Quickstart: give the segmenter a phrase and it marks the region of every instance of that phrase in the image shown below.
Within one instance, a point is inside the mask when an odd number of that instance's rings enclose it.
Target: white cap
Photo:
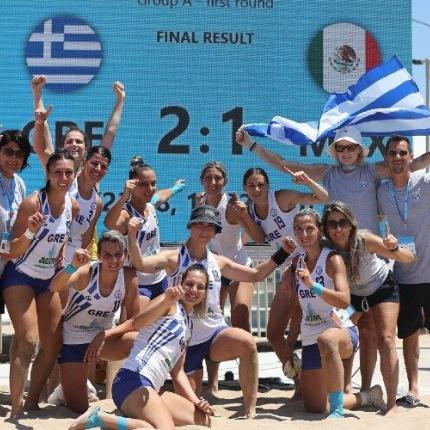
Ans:
[[[336,158],[335,154],[336,152],[334,146],[338,141],[344,140],[348,141],[352,143],[360,145],[363,152],[363,156],[367,156],[369,152],[369,149],[363,145],[362,138],[360,131],[354,127],[350,126],[346,126],[337,130],[333,143],[328,146],[328,152],[331,157]]]

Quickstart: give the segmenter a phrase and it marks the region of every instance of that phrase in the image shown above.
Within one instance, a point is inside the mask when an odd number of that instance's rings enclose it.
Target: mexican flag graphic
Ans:
[[[351,23],[337,23],[328,26],[319,31],[310,44],[308,51],[308,61],[311,74],[317,83],[326,91],[330,93],[341,93],[346,91],[349,86],[355,84],[360,77],[367,71],[380,63],[381,57],[377,43],[371,34],[361,27]]]

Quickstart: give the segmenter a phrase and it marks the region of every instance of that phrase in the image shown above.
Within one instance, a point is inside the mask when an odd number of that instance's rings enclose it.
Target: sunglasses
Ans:
[[[389,150],[388,153],[388,155],[392,157],[396,157],[398,155],[403,158],[404,157],[406,157],[409,153],[408,151],[404,150],[398,150],[400,151],[393,150]]]
[[[338,152],[344,152],[346,149],[348,152],[352,152],[356,151],[356,150],[359,145],[357,144],[343,145],[339,145],[335,144],[335,151]]]
[[[7,148],[3,148],[3,154],[7,156],[8,157],[16,156],[18,158],[23,159],[25,156],[26,155],[24,151],[20,150],[13,150],[12,148],[6,147]]]
[[[326,223],[327,229],[336,230],[339,226],[342,230],[343,229],[348,227],[352,225],[351,224],[349,220],[345,218],[343,218],[338,221],[334,220],[328,220]]]

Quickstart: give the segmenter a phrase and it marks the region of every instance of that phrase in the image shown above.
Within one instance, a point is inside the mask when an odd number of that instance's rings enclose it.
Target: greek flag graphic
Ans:
[[[97,35],[89,25],[80,19],[69,16],[57,16],[43,22],[35,28],[28,40],[25,53],[27,64],[32,75],[46,75],[47,79],[46,87],[52,90],[60,92],[76,90],[89,83],[99,70],[102,56],[101,45]]]

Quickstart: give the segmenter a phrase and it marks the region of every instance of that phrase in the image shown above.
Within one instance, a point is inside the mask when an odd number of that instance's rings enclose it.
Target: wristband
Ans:
[[[257,144],[255,141],[254,141],[249,148],[249,151],[252,152],[253,152],[254,149]]]
[[[351,305],[346,308],[346,312],[348,316],[349,317],[350,317],[356,312],[353,306]]]
[[[311,288],[310,287],[311,292],[312,292],[318,296],[321,296],[323,292],[324,288],[322,284],[314,282]]]
[[[68,264],[64,269],[65,272],[69,274],[72,274],[78,270],[71,264]]]
[[[281,247],[281,248],[271,255],[271,259],[275,264],[279,266],[282,265],[289,256],[290,254],[284,250],[285,249]]]
[[[36,233],[31,232],[29,229],[28,227],[24,233],[24,235],[27,239],[32,240],[35,236]]]
[[[172,194],[173,195],[183,190],[185,187],[186,186],[185,183],[177,183],[171,188],[170,189],[170,190]]]

